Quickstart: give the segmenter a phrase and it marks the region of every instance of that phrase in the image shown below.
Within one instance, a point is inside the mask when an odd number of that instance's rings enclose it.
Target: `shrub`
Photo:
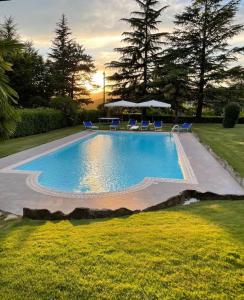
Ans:
[[[19,137],[32,135],[46,132],[60,128],[64,127],[65,126],[64,117],[63,113],[59,111],[52,109],[21,109],[23,110],[19,110],[20,118],[21,116],[21,121],[17,123],[17,126],[15,132],[13,136],[15,137]]]
[[[234,128],[236,124],[238,121],[240,114],[241,109],[238,103],[233,103],[235,102],[228,104],[225,109],[225,114],[224,118],[223,123],[224,128]]]
[[[70,126],[75,125],[77,122],[77,117],[79,105],[76,100],[72,100],[72,98],[65,96],[57,96],[59,97],[52,98],[50,102],[50,107],[60,111],[64,114],[66,121],[67,125]]]

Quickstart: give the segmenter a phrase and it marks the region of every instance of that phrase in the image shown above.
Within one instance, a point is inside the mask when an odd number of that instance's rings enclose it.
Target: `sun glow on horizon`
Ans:
[[[101,92],[103,90],[104,82],[104,76],[102,71],[97,71],[92,77],[92,81],[91,83],[87,83],[87,88],[92,92]]]

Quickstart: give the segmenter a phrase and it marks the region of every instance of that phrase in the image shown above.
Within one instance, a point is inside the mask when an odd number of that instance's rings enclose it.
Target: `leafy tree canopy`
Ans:
[[[195,92],[196,107],[196,116],[201,117],[203,106],[206,101],[206,89],[209,84],[216,85],[224,82],[226,77],[226,73],[231,63],[237,60],[237,54],[244,50],[240,47],[231,47],[229,43],[232,38],[240,33],[243,29],[243,24],[235,24],[234,19],[240,3],[239,0],[224,1],[220,0],[194,0],[190,6],[187,6],[183,12],[175,16],[175,22],[176,28],[172,34],[168,35],[169,45],[168,54],[174,57],[176,61],[183,63],[188,66],[190,73],[190,79],[192,88]]]
[[[116,72],[108,78],[112,82],[111,86],[112,90],[111,96],[119,96],[126,99],[132,99],[136,100],[148,97],[150,95],[151,91],[152,74],[155,66],[155,62],[161,51],[162,39],[165,34],[166,33],[158,32],[158,26],[161,22],[159,18],[167,7],[165,6],[158,9],[159,1],[153,0],[135,0],[139,6],[140,10],[132,12],[132,17],[121,19],[131,26],[132,31],[127,31],[122,34],[123,38],[122,42],[126,43],[126,46],[114,49],[120,54],[120,59],[117,61],[113,61],[106,65],[110,68],[116,70]]]

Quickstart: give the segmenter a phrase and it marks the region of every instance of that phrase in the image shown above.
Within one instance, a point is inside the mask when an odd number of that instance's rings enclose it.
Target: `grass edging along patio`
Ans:
[[[225,160],[221,158],[217,155],[215,151],[213,151],[211,147],[202,141],[200,137],[199,137],[197,133],[193,132],[192,133],[200,143],[204,146],[206,150],[210,152],[210,153],[221,165],[224,169],[228,171],[231,176],[243,187],[244,187],[244,179],[239,173],[235,171],[231,165]]]
[[[26,218],[34,220],[47,220],[51,221],[60,220],[69,220],[96,219],[100,219],[115,218],[129,216],[143,212],[150,212],[157,211],[175,206],[180,204],[184,204],[188,200],[193,198],[199,200],[203,201],[210,200],[244,200],[244,195],[221,195],[209,192],[201,193],[195,190],[186,190],[179,194],[170,198],[166,201],[154,206],[148,208],[142,211],[138,210],[133,211],[126,208],[122,208],[114,210],[95,210],[87,208],[75,208],[72,212],[68,214],[64,214],[63,212],[59,211],[52,213],[46,209],[35,209],[23,208],[23,218]]]

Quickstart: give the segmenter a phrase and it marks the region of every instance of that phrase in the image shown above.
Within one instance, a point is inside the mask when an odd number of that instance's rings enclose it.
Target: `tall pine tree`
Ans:
[[[159,19],[166,6],[161,8],[156,9],[160,1],[154,0],[135,0],[138,4],[141,10],[132,12],[132,17],[123,19],[132,29],[132,31],[124,32],[122,42],[126,43],[126,46],[114,49],[121,55],[119,61],[113,61],[106,65],[110,68],[116,70],[116,72],[107,78],[112,82],[111,86],[112,90],[111,95],[117,97],[119,96],[126,99],[132,99],[136,100],[150,97],[152,77],[153,70],[158,56],[161,51],[163,33],[158,32],[158,26],[161,22]]]
[[[11,87],[17,92],[19,96],[18,105],[22,107],[29,107],[33,106],[37,107],[39,106],[48,105],[48,98],[52,95],[47,95],[44,80],[45,82],[45,70],[46,66],[44,61],[42,57],[38,52],[33,46],[31,42],[25,42],[22,48],[17,51],[10,52],[6,58],[8,62],[12,64],[12,70],[6,73],[9,78],[9,82]],[[11,42],[19,42],[20,38],[18,32],[17,27],[12,17],[7,17],[4,21],[1,27],[0,33],[0,37],[5,40]],[[45,101],[41,99],[45,97]],[[39,99],[40,101],[35,101]]]
[[[49,56],[53,63],[53,75],[54,79],[55,91],[57,95],[66,96],[68,92],[69,88],[69,83],[70,67],[71,69],[70,62],[70,57],[72,45],[71,32],[68,26],[66,17],[63,14],[61,20],[57,23],[57,27],[55,31],[56,35]]]
[[[57,25],[55,38],[49,55],[50,61],[47,63],[52,64],[50,69],[52,72],[52,86],[56,95],[67,96],[86,104],[90,102],[89,91],[86,84],[91,82],[91,75],[95,72],[95,68],[93,60],[91,56],[85,53],[84,47],[75,42],[71,37],[71,34],[66,17],[63,15],[60,21]]]
[[[219,83],[223,82],[230,63],[236,60],[236,54],[241,51],[241,48],[230,48],[229,41],[243,30],[243,25],[233,23],[240,1],[241,0],[232,0],[227,2],[220,0],[194,0],[190,6],[186,7],[183,13],[176,15],[175,23],[176,27],[175,31],[168,37],[171,45],[169,52],[174,55],[176,60],[187,65],[189,67],[191,75],[190,77],[193,90],[195,90],[196,110],[196,117],[201,118],[202,112],[206,99],[206,87],[210,84]]]
[[[92,77],[96,70],[95,65],[94,67],[94,62],[91,56],[85,53],[85,48],[79,44],[73,41],[72,45],[72,49],[70,58],[71,64],[71,69],[70,80],[71,78],[69,95],[73,99],[79,100],[80,103],[86,104],[93,103],[90,99],[90,92],[87,86],[93,86],[92,81]]]
[[[153,84],[154,88],[155,98],[159,99],[163,99],[167,102],[171,103],[172,107],[174,111],[175,119],[175,123],[178,123],[178,118],[179,112],[183,110],[183,106],[191,97],[191,93],[190,95],[191,90],[189,86],[189,76],[188,78],[189,72],[187,66],[182,64],[177,64],[174,60],[172,61],[169,56],[164,56],[158,60],[157,66],[154,72],[154,79]]]
[[[19,36],[17,30],[17,26],[13,18],[13,17],[9,16],[11,17],[6,17],[2,25],[1,24],[0,34],[2,37],[2,38],[10,40],[15,40],[15,41],[19,40]]]

